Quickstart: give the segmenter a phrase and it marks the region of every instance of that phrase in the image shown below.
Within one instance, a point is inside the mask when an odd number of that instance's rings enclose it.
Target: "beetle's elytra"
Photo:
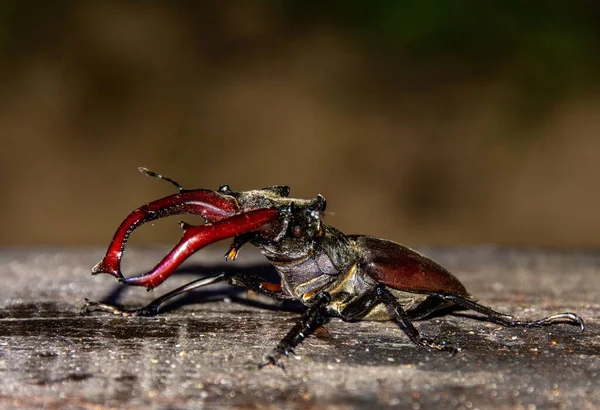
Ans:
[[[346,321],[365,320],[394,320],[415,344],[455,354],[456,348],[451,344],[422,337],[413,323],[414,319],[422,318],[443,307],[455,305],[481,313],[491,321],[507,327],[538,327],[563,323],[575,325],[584,330],[584,321],[575,313],[562,313],[536,320],[522,321],[476,303],[459,280],[442,266],[413,250],[391,241],[363,235],[346,235],[321,221],[327,203],[320,194],[312,200],[289,198],[289,186],[274,186],[259,190],[237,192],[224,185],[215,191],[203,189],[187,190],[173,180],[140,167],[146,175],[165,180],[177,186],[179,193],[149,203],[133,211],[120,225],[104,257],[92,270],[92,274],[109,273],[126,285],[144,286],[150,290],[159,285],[191,254],[216,241],[230,237],[234,239],[224,258],[235,259],[241,247],[248,242],[257,246],[281,276],[281,283],[269,283],[257,276],[245,273],[223,273],[197,280],[166,294],[140,309],[128,311],[114,306],[88,301],[81,311],[105,311],[132,316],[157,314],[162,303],[178,294],[222,281],[280,299],[299,300],[308,307],[295,326],[258,366],[275,365],[283,367],[279,360],[290,353],[307,335],[325,323],[328,317],[339,317]],[[204,217],[205,225],[193,226],[180,222],[184,234],[178,244],[149,272],[140,276],[127,278],[122,275],[120,266],[128,236],[137,227],[149,221],[177,214],[195,214]]]

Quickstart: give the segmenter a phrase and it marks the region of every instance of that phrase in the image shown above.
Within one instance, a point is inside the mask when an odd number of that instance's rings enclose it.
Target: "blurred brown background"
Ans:
[[[0,220],[2,245],[107,245],[118,224],[134,207],[175,191],[170,185],[141,176],[135,169],[141,165],[170,176],[189,188],[213,188],[226,183],[238,191],[288,183],[295,197],[313,197],[320,192],[329,200],[327,222],[349,233],[374,234],[411,245],[493,243],[533,246],[600,247],[600,159],[600,7],[595,1],[351,1],[102,1],[4,1],[0,3],[0,135],[3,143],[0,152]],[[133,243],[172,242],[180,235],[174,218],[142,229],[133,235]]]

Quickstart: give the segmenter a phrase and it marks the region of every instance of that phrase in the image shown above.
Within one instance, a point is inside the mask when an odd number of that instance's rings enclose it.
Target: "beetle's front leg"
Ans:
[[[122,308],[118,306],[114,305],[91,301],[86,298],[86,302],[79,312],[82,314],[86,314],[97,311],[102,312],[106,312],[126,317],[145,316],[153,316],[158,314],[161,305],[168,300],[183,293],[226,280],[225,272],[217,275],[206,278],[202,278],[191,282],[165,294],[160,297],[153,300],[147,305],[141,308],[131,310]]]
[[[284,369],[284,365],[278,360],[283,356],[287,356],[294,353],[293,349],[305,339],[309,335],[324,324],[327,320],[326,311],[327,307],[331,300],[330,294],[326,292],[321,292],[314,297],[313,302],[307,309],[296,324],[272,351],[269,355],[265,356],[264,361],[258,365],[260,369],[266,366],[277,366]]]
[[[237,235],[234,237],[224,257],[226,261],[231,259],[232,261],[236,259],[241,248],[241,247],[254,238],[255,234],[251,232],[245,234]]]
[[[86,303],[81,309],[81,314],[86,314],[97,311],[111,313],[127,317],[132,316],[153,316],[159,313],[160,306],[169,300],[181,294],[210,285],[218,283],[223,281],[235,286],[243,287],[264,295],[278,299],[289,299],[289,296],[282,293],[280,284],[266,282],[260,277],[252,274],[241,272],[225,272],[214,276],[198,279],[171,291],[152,301],[147,305],[138,309],[129,310],[114,305],[90,301],[86,299]]]

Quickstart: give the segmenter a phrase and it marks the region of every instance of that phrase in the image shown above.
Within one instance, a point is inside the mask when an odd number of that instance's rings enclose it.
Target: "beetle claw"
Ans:
[[[452,357],[460,350],[452,344],[445,341],[437,342],[430,340],[426,339],[422,339],[420,343],[423,346],[440,351],[448,352],[450,358]]]
[[[285,371],[285,367],[281,361],[279,361],[274,357],[270,355],[268,356],[267,356],[263,359],[264,361],[258,365],[258,368],[261,369],[267,366],[272,367],[278,367]]]
[[[237,257],[238,253],[238,249],[232,244],[231,246],[224,256],[224,258],[227,262],[229,260],[234,261]]]
[[[455,356],[458,353],[459,349],[453,345],[446,345],[443,350],[447,352],[448,352],[449,358],[451,358]]]
[[[562,319],[566,319],[567,322],[573,325],[579,325],[580,329],[580,332],[584,332],[585,328],[585,324],[582,318],[578,315],[573,313],[567,312],[568,313],[564,313],[556,315],[550,317],[551,321],[553,318]]]
[[[119,308],[119,307],[107,304],[91,301],[85,297],[85,304],[81,307],[80,312],[81,315],[86,315],[98,311],[111,313],[115,315],[121,315],[125,316],[127,312]]]
[[[142,308],[133,310],[126,310],[114,305],[91,301],[85,297],[85,304],[81,307],[80,312],[81,315],[86,315],[95,312],[106,312],[125,317],[148,316],[153,316],[157,315],[159,311],[159,305],[150,304]]]

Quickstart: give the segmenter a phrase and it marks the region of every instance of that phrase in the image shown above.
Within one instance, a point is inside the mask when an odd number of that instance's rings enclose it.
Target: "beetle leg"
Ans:
[[[360,320],[369,313],[370,310],[377,304],[382,302],[382,299],[380,295],[381,291],[378,286],[377,286],[370,289],[362,295],[351,302],[339,313],[342,319],[349,322],[353,321]]]
[[[457,352],[457,348],[450,344],[444,341],[440,342],[433,341],[422,337],[409,316],[395,297],[388,291],[384,285],[377,285],[355,300],[350,304],[340,313],[343,319],[347,321],[358,320],[365,316],[377,303],[382,303],[394,311],[396,322],[413,343],[422,346],[449,352],[451,356]]]
[[[536,320],[527,321],[517,320],[511,315],[504,314],[493,310],[474,301],[466,297],[444,292],[438,292],[433,295],[445,301],[449,301],[457,305],[483,314],[491,321],[506,327],[540,327],[553,325],[563,323],[579,326],[582,333],[585,329],[585,325],[583,319],[579,316],[573,313],[567,312],[554,315]]]
[[[415,344],[426,347],[448,352],[452,357],[458,350],[456,347],[449,343],[444,341],[438,342],[428,339],[422,337],[419,332],[413,324],[411,319],[394,296],[383,286],[383,285],[379,285],[375,288],[380,296],[383,303],[394,311],[398,323],[400,327]]]
[[[169,300],[181,294],[210,285],[225,281],[231,285],[247,288],[256,292],[278,299],[289,299],[289,296],[284,295],[281,291],[280,285],[274,283],[266,282],[260,277],[252,274],[241,272],[225,272],[214,276],[198,279],[175,289],[153,300],[147,305],[139,309],[129,310],[113,305],[86,300],[85,304],[81,309],[82,315],[96,311],[107,312],[127,317],[130,316],[153,316],[159,313],[160,306]]]
[[[230,246],[224,257],[226,261],[227,260],[234,260],[237,258],[239,251],[243,245],[250,241],[254,237],[254,233],[246,233],[248,234],[237,235],[234,237]]]
[[[321,292],[314,297],[313,303],[309,306],[300,319],[282,340],[278,344],[269,355],[265,356],[263,362],[259,364],[259,369],[268,366],[276,366],[284,369],[284,365],[278,360],[283,356],[289,356],[290,353],[294,354],[294,348],[299,344],[309,335],[326,322],[326,309],[331,300],[330,294],[326,292]]]
[[[119,278],[120,282],[135,286],[144,286],[149,290],[159,285],[172,274],[179,265],[192,254],[202,248],[214,242],[242,233],[255,231],[267,224],[276,221],[280,213],[275,209],[271,208],[264,208],[251,211],[233,216],[208,225],[194,226],[185,223],[181,223],[184,233],[178,244],[148,273],[135,277]]]
[[[428,316],[444,307],[445,303],[451,305],[445,307],[449,307],[452,305],[440,298],[435,294],[429,296],[415,307],[411,308],[407,313],[411,319],[416,320],[428,317]]]
[[[173,290],[152,301],[147,305],[139,309],[131,310],[123,309],[117,306],[113,305],[90,301],[87,298],[85,304],[81,309],[81,313],[84,314],[90,313],[96,311],[108,312],[116,315],[129,316],[152,316],[158,314],[159,308],[164,302],[180,294],[225,280],[224,274],[222,273],[218,275],[206,278],[202,278],[189,283]]]

